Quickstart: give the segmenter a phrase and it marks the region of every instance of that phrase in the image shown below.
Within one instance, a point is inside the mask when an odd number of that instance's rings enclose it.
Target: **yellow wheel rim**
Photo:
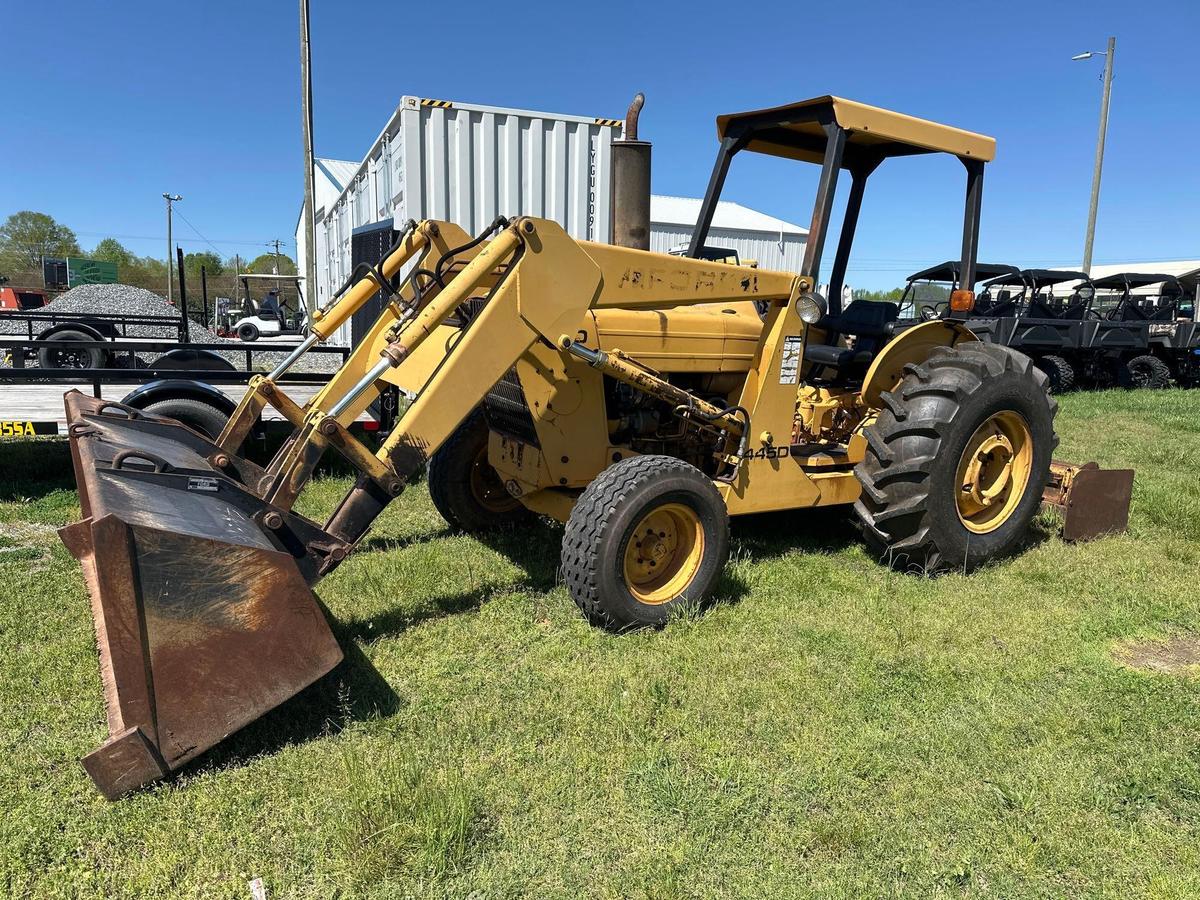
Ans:
[[[488,460],[488,448],[485,444],[476,456],[470,468],[469,482],[472,495],[483,508],[492,513],[505,513],[520,505],[520,501],[512,497],[505,488],[499,476]]]
[[[661,506],[646,514],[632,530],[625,553],[623,567],[624,580],[632,595],[643,604],[660,605],[679,597],[694,579],[700,567],[705,545],[703,528],[696,512],[684,504],[673,503]]]
[[[967,529],[978,534],[990,533],[1008,521],[1023,497],[1031,476],[1033,442],[1028,423],[1020,414],[1012,411],[1003,411],[993,415],[980,425],[966,445],[957,468],[957,509],[960,520]]]

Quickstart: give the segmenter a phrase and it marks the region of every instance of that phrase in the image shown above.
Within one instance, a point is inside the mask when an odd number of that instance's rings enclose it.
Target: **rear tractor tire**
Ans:
[[[686,605],[702,603],[721,574],[729,553],[729,518],[726,505],[710,478],[692,465],[672,457],[651,455],[627,458],[607,468],[580,496],[566,525],[562,547],[562,573],[570,595],[591,622],[613,631],[666,624],[673,612]]]
[[[1058,404],[1047,394],[1048,378],[1027,356],[1000,345],[973,342],[953,348],[935,348],[923,364],[908,366],[899,388],[883,394],[883,409],[874,423],[865,430],[868,446],[865,458],[855,469],[863,490],[855,510],[860,530],[873,555],[897,569],[930,573],[948,570],[970,571],[1017,548],[1038,508],[1057,440],[1053,426]]]
[[[438,511],[453,529],[478,533],[511,527],[533,515],[519,501],[508,493],[499,475],[488,461],[489,428],[482,410],[476,408],[429,460],[427,478],[431,498]]]
[[[1055,355],[1048,355],[1035,360],[1035,366],[1047,376],[1049,393],[1057,395],[1065,393],[1073,389],[1075,385],[1075,370],[1065,358]]]
[[[1121,381],[1132,388],[1162,389],[1170,385],[1172,377],[1170,367],[1162,359],[1150,354],[1142,354],[1128,361],[1124,367],[1126,371],[1123,375]]]

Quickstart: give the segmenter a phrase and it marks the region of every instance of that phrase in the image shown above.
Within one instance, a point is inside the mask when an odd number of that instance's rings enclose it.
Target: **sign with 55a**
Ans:
[[[0,420],[0,438],[30,437],[37,435],[53,435],[58,434],[57,424],[52,422],[39,422],[15,420]]]

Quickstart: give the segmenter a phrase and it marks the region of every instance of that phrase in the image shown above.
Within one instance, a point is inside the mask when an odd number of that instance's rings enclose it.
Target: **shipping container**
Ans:
[[[612,140],[621,138],[622,121],[551,114],[405,96],[341,194],[328,207],[315,210],[317,285],[312,295],[316,303],[323,305],[351,273],[351,239],[354,229],[390,218],[397,223],[428,218],[452,221],[474,235],[500,215],[511,217],[524,214],[554,219],[576,238],[603,241],[610,239],[610,151]],[[339,333],[338,340],[348,340],[348,335]]]

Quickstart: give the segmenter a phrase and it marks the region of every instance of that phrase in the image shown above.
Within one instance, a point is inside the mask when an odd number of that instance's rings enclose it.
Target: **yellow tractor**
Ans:
[[[995,141],[984,136],[829,96],[790,105],[718,118],[719,152],[687,256],[574,240],[555,222],[529,217],[501,220],[475,238],[448,222],[410,223],[378,266],[365,266],[313,321],[310,337],[272,374],[255,378],[219,440],[211,441],[174,421],[72,392],[65,399],[84,520],[61,531],[89,582],[112,736],[82,762],[109,798],[164,776],[328,672],[342,657],[310,587],[346,559],[390,501],[426,466],[433,501],[451,524],[471,531],[510,525],[524,515],[541,514],[565,523],[561,559],[566,589],[590,620],[614,630],[663,623],[680,604],[702,601],[727,560],[730,515],[850,505],[873,557],[905,570],[971,569],[1016,547],[1040,503],[1056,441],[1045,376],[1018,352],[979,342],[960,321],[974,305],[971,291],[954,291],[949,318],[902,329],[894,303],[839,301],[867,178],[886,159],[939,152],[959,159],[967,175],[960,284],[973,283],[984,165],[993,158]],[[786,274],[705,259],[705,240],[731,160],[742,150],[817,163],[820,176],[802,271]],[[303,408],[289,399],[276,381],[312,344],[326,339],[379,289],[390,297],[383,314],[340,372]],[[360,475],[323,525],[296,513],[294,503],[328,448],[338,451]],[[350,434],[349,427],[389,384],[416,396],[376,453]],[[238,452],[267,404],[289,419],[295,430],[268,466],[259,467]],[[839,176],[850,175],[847,204],[824,298],[815,289]]]

